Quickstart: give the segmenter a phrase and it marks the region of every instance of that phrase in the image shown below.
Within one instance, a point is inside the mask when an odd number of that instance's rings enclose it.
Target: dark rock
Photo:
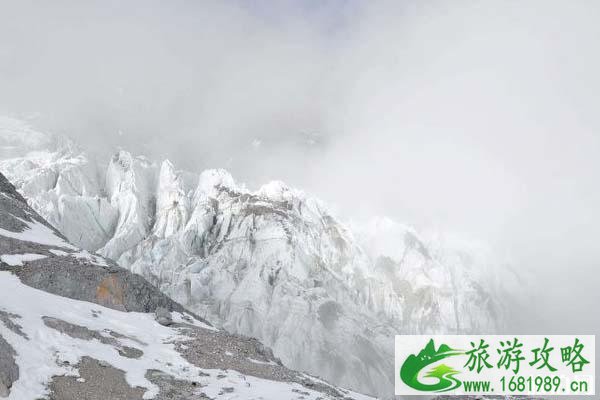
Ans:
[[[125,346],[124,346],[118,350],[119,355],[120,355],[127,358],[138,359],[143,355],[143,351],[140,350],[136,348]]]
[[[18,315],[14,314],[6,312],[7,311],[0,310],[0,322],[4,323],[5,326],[13,332],[26,339],[29,340],[27,336],[22,330],[22,326],[18,324],[15,320],[22,318]]]
[[[155,311],[155,318],[158,323],[164,326],[168,326],[173,324],[171,313],[169,310],[163,307],[157,307]]]
[[[0,397],[8,397],[12,385],[19,377],[19,368],[15,361],[16,353],[6,340],[0,335]]]

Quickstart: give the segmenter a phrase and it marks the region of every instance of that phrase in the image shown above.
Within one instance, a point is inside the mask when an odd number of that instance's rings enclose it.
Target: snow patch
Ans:
[[[188,324],[204,329],[214,331],[220,331],[214,327],[196,319],[191,317],[190,315],[177,312],[172,312],[171,315],[173,322],[178,323],[184,324]]]
[[[234,180],[230,173],[223,169],[212,169],[204,171],[200,174],[196,193],[196,197],[202,196],[213,197],[213,198],[217,197],[219,192],[218,187],[228,188],[234,190],[241,190],[236,185]]]
[[[253,363],[263,365],[272,365],[274,366],[279,365],[273,361],[269,361],[267,362],[259,360],[254,359],[249,357],[247,357],[248,360]]]
[[[307,399],[328,398],[321,393],[308,389],[297,383],[274,381],[248,376],[233,370],[209,370],[196,367],[183,358],[175,349],[176,343],[188,340],[179,330],[159,325],[152,314],[120,311],[107,308],[95,304],[66,298],[35,289],[25,285],[15,276],[8,272],[0,272],[0,307],[6,311],[20,316],[19,323],[25,336],[21,336],[0,322],[0,334],[17,353],[16,359],[20,372],[20,378],[12,384],[8,400],[43,398],[49,396],[48,384],[54,376],[77,376],[79,382],[83,382],[74,366],[86,355],[124,371],[127,383],[133,387],[138,386],[146,389],[144,399],[151,399],[158,394],[159,388],[144,377],[149,369],[160,370],[178,379],[198,383],[202,391],[210,397],[215,397],[220,394],[222,399],[240,399],[287,400],[298,399],[301,394]],[[58,319],[99,332],[116,332],[125,337],[114,338],[122,344],[140,349],[144,353],[138,358],[134,359],[120,356],[116,347],[94,340],[77,339],[46,326],[43,320],[43,316]],[[369,399],[369,397],[343,390],[357,400]]]
[[[56,375],[78,376],[77,372],[63,362],[68,361],[70,366],[77,364],[82,356],[89,356],[109,364],[124,371],[126,380],[131,387],[138,386],[148,389],[143,398],[153,398],[158,392],[158,388],[145,378],[147,369],[158,369],[181,379],[196,381],[200,370],[183,359],[175,349],[173,342],[182,338],[177,331],[158,325],[151,314],[117,311],[91,303],[74,300],[54,295],[26,286],[15,276],[8,272],[0,272],[0,304],[4,310],[21,316],[19,322],[23,331],[32,340],[27,340],[0,323],[0,333],[17,352],[16,361],[20,369],[20,378],[12,386],[9,399],[30,399],[44,397],[48,394],[46,384]],[[132,359],[120,356],[115,347],[95,341],[89,341],[73,338],[46,326],[42,320],[43,316],[59,319],[97,331],[108,329],[136,339],[135,341],[125,339],[121,341],[138,348],[141,342],[147,344],[142,348],[143,354],[139,359]],[[93,317],[92,310],[102,310],[100,319]],[[15,302],[15,297],[21,301]]]
[[[8,237],[22,241],[36,243],[44,245],[53,246],[76,250],[78,249],[57,236],[54,231],[38,221],[28,221],[15,217],[28,227],[21,232],[16,232],[10,231],[0,228],[0,236]]]
[[[78,259],[81,259],[86,260],[91,263],[100,266],[107,267],[108,265],[104,259],[104,258],[94,255],[85,250],[75,253],[71,253],[70,255]]]
[[[16,254],[4,255],[0,256],[0,260],[5,263],[11,266],[22,266],[24,262],[34,261],[41,259],[48,257],[47,256],[39,254],[26,253],[28,254]]]

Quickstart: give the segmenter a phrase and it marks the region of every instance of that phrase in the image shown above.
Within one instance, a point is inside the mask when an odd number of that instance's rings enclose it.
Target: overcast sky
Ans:
[[[557,310],[563,320],[552,329],[600,333],[598,314],[577,317],[575,328],[564,324],[571,311],[600,305],[600,183],[600,3],[592,1],[456,1],[448,2],[268,1],[0,1],[0,113],[33,118],[37,126],[74,137],[102,154],[123,147],[158,159],[168,157],[182,168],[198,171],[208,167],[225,167],[250,187],[278,178],[336,205],[345,216],[387,215],[422,229],[440,229],[483,240],[512,255],[517,267],[534,270],[540,283],[551,287],[547,297],[539,297],[532,312],[545,306]]]

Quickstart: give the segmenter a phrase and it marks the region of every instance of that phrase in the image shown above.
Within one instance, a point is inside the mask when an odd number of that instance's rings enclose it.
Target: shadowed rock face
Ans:
[[[15,199],[17,202],[26,204],[26,200],[19,194],[15,188],[8,180],[3,174],[0,174],[0,192],[11,198]]]
[[[163,307],[171,311],[184,311],[183,307],[171,300],[139,275],[135,275],[114,265],[106,267],[96,266],[84,266],[65,257],[53,256],[19,268],[14,271],[23,283],[38,289],[69,298],[97,303],[103,306],[123,311],[152,312],[158,307]]]
[[[19,376],[19,369],[15,361],[16,352],[14,350],[2,336],[0,336],[0,397],[7,397],[13,382],[17,380]]]
[[[28,206],[26,201],[16,190],[12,184],[8,181],[4,175],[0,174],[0,206],[0,227],[10,231],[18,231],[27,228],[26,221],[35,221],[44,225],[53,230],[58,237],[65,240],[65,238],[32,209]]]
[[[5,397],[9,394],[12,383],[19,378],[19,368],[15,361],[16,352],[4,338],[0,334],[0,397]],[[18,323],[19,315],[9,313],[0,309],[0,323],[3,323],[6,328],[25,339],[25,340],[29,340],[28,336],[22,331],[22,327]]]

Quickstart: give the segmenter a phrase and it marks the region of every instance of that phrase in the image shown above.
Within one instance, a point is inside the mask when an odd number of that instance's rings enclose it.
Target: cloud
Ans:
[[[598,4],[590,2],[374,2],[336,1],[285,2],[153,1],[3,2],[0,14],[0,112],[7,114],[38,113],[37,123],[52,130],[67,133],[100,152],[111,152],[122,146],[159,158],[168,157],[189,170],[226,166],[240,180],[256,185],[269,179],[281,179],[338,205],[346,216],[387,214],[423,229],[439,228],[483,239],[511,252],[518,267],[533,271],[537,285],[548,288],[529,313],[550,307],[566,319],[573,310],[589,308],[599,303],[600,223],[600,114],[596,111],[600,100]],[[599,317],[583,316],[572,330],[599,332]],[[545,310],[548,328],[561,329]]]

